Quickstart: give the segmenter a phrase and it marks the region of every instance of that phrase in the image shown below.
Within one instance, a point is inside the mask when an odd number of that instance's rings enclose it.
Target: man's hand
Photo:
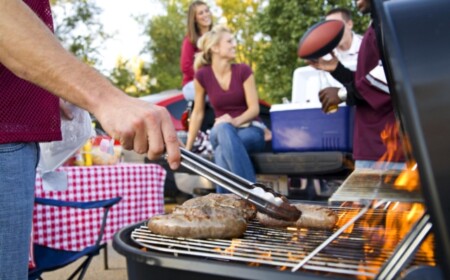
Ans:
[[[176,170],[179,166],[181,157],[180,153],[179,144],[175,129],[171,120],[170,115],[166,108],[151,104],[141,100],[123,95],[121,95],[104,102],[108,104],[100,104],[94,114],[98,119],[107,133],[115,139],[119,140],[121,144],[125,149],[132,150],[140,154],[147,153],[148,158],[152,160],[158,159],[165,151],[167,154],[167,159],[171,169]]]
[[[338,94],[339,88],[335,87],[329,87],[319,91],[319,99],[322,104],[322,110],[326,113],[328,112],[328,108],[333,105],[337,105],[343,101],[338,97]]]
[[[321,70],[329,72],[333,72],[336,68],[339,62],[338,58],[333,54],[335,53],[330,53],[331,57],[330,61],[323,58],[320,58],[316,60],[306,60],[307,63],[311,66],[319,70]]]

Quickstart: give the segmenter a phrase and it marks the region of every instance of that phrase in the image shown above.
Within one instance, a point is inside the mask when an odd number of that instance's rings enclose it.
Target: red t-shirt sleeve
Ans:
[[[244,83],[253,73],[252,69],[246,64],[240,64],[239,67],[240,74],[239,76],[241,80],[241,83]]]
[[[207,68],[203,67],[199,69],[198,70],[195,74],[195,78],[204,89],[206,87],[205,82],[205,78],[204,78],[206,74],[206,69]]]
[[[183,74],[183,80],[182,84],[183,86],[194,79],[194,60],[196,51],[196,47],[190,42],[188,37],[186,36],[183,41],[182,46],[180,62],[180,68]]]

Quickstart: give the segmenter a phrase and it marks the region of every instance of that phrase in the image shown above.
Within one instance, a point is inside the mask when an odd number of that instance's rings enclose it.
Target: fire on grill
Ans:
[[[175,256],[193,256],[218,260],[224,260],[254,266],[260,266],[271,267],[278,270],[296,270],[300,268],[304,271],[324,272],[340,276],[356,276],[360,279],[372,279],[377,275],[381,267],[393,252],[396,246],[410,230],[413,225],[424,213],[424,209],[421,204],[401,203],[383,203],[379,202],[376,209],[356,205],[343,205],[339,207],[329,207],[338,213],[339,219],[336,228],[332,230],[311,230],[291,227],[281,229],[265,227],[254,221],[250,223],[243,237],[230,240],[218,239],[203,240],[182,238],[172,238],[154,234],[148,230],[145,224],[132,232],[131,238],[147,251],[171,253]],[[434,256],[433,239],[431,235],[418,251],[411,265],[435,265]],[[316,250],[322,246],[322,250]]]

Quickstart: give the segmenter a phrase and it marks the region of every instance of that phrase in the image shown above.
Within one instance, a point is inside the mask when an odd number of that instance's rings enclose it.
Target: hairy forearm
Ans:
[[[24,79],[36,84],[58,96],[82,107],[94,114],[99,102],[105,100],[104,95],[108,93],[108,98],[113,98],[115,94],[120,98],[121,92],[115,89],[111,90],[111,86],[107,80],[95,70],[80,61],[64,49],[45,24],[20,0],[0,0],[1,7],[0,12],[0,62],[18,76]]]

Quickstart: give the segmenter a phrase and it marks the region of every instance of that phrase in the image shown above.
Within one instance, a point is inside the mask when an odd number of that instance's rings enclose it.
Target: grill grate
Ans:
[[[384,171],[374,170],[355,169],[348,177],[338,189],[334,192],[329,201],[364,201],[381,200],[405,202],[423,202],[423,198],[420,190],[414,191],[398,190],[393,187],[394,182],[400,174],[400,171],[392,170]]]
[[[243,237],[231,240],[215,239],[204,240],[183,238],[172,238],[154,234],[145,226],[135,229],[130,238],[140,245],[151,250],[168,253],[178,256],[186,255],[242,263],[253,266],[264,266],[273,267],[280,270],[287,270],[293,268],[333,234],[336,230],[314,230],[291,228],[280,229],[264,227],[255,221],[251,221]],[[382,248],[383,244],[395,242],[398,236],[385,235],[384,239],[376,234],[384,230],[384,222],[385,210],[370,210],[371,227],[367,227],[366,223],[356,222],[350,232],[344,232],[302,266],[302,270],[324,272],[345,275],[362,276],[371,278],[376,276],[380,268],[391,254],[395,248]],[[413,264],[433,265],[435,260],[418,251]],[[360,208],[332,207],[343,220],[350,213],[357,213]]]

